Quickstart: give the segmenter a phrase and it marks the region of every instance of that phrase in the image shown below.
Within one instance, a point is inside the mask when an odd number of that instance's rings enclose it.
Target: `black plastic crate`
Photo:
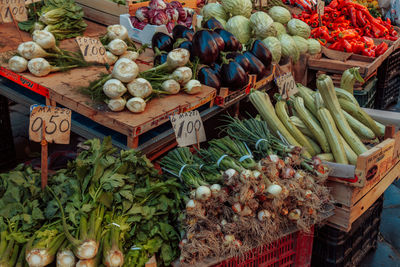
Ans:
[[[329,226],[324,226],[316,229],[313,247],[312,263],[311,266],[320,267],[344,267],[357,266],[365,255],[372,249],[376,248],[380,222],[380,218],[383,207],[383,195],[361,216],[353,223],[350,232],[344,232]]]
[[[12,132],[11,128],[9,111],[8,104],[8,99],[0,95],[0,169],[7,167],[15,161],[16,154],[15,156],[15,151]]]
[[[387,108],[390,104],[397,103],[399,97],[400,87],[400,76],[398,75],[397,75],[390,80],[383,83],[378,83],[378,85],[377,94],[375,102],[375,107],[379,109],[383,109]]]
[[[370,108],[374,108],[375,104],[375,100],[377,88],[377,81],[378,81],[377,77],[374,77],[368,81],[363,87],[363,90],[355,90],[354,89],[353,94],[356,99],[361,107]]]
[[[389,80],[395,76],[398,73],[400,64],[400,49],[397,49],[384,61],[378,69],[378,78],[381,79],[385,80]]]

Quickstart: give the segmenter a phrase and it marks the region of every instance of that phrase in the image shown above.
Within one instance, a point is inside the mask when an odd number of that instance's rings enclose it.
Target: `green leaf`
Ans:
[[[124,179],[128,177],[126,175],[118,174],[114,174],[110,177],[108,177],[104,176],[100,178],[100,183],[102,184],[102,188],[106,191],[111,191],[116,188],[120,187],[124,185]]]
[[[161,247],[163,243],[163,240],[161,238],[157,237],[152,239],[151,239],[142,247],[145,249],[150,253],[148,254],[153,254],[157,252]]]
[[[175,253],[173,251],[173,250],[169,244],[164,243],[161,248],[161,257],[164,262],[165,265],[168,266],[172,263],[173,259],[174,261],[176,256]]]

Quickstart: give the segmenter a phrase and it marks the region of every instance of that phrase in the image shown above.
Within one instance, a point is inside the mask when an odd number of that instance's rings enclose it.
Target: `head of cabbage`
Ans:
[[[282,50],[282,54],[283,56],[292,58],[294,63],[295,63],[299,60],[300,54],[295,42],[291,36],[287,34],[283,34],[278,37],[281,44]]]
[[[296,35],[302,37],[306,39],[310,36],[311,30],[308,24],[298,19],[291,19],[288,23],[287,25],[288,31],[291,35]]]
[[[314,39],[309,39],[307,40],[308,44],[308,50],[309,54],[313,55],[317,54],[321,52],[321,45],[318,40]]]
[[[203,16],[203,20],[205,21],[211,18],[215,18],[217,19],[219,18],[225,21],[229,19],[229,15],[226,12],[222,5],[218,3],[210,3],[206,5],[201,9],[201,15]]]
[[[253,13],[250,18],[251,26],[255,35],[258,39],[263,39],[267,37],[268,37],[267,32],[269,27],[273,22],[273,21],[269,16],[268,14],[262,11],[258,11],[258,12]]]
[[[307,40],[302,37],[298,36],[292,36],[292,37],[295,42],[298,49],[301,55],[307,53],[308,49],[308,44]]]
[[[229,13],[233,16],[241,15],[247,18],[249,18],[251,14],[253,6],[252,5],[252,1],[250,0],[222,0],[221,3],[226,12],[229,14]]]
[[[262,42],[267,46],[267,47],[270,51],[272,56],[272,63],[279,63],[279,62],[281,58],[281,44],[279,40],[275,37],[271,37],[273,36],[265,38]]]
[[[276,37],[277,37],[282,34],[284,34],[286,33],[286,29],[285,28],[281,23],[277,22],[273,22],[268,28],[265,34],[268,38],[269,36]]]
[[[278,22],[284,25],[288,23],[288,22],[291,18],[291,16],[290,12],[286,8],[278,6],[273,6],[268,12],[269,16],[276,22]]]
[[[226,25],[225,29],[231,33],[243,44],[247,44],[251,37],[252,33],[251,24],[250,25],[250,20],[243,16],[238,15],[240,16],[235,16],[229,19]]]

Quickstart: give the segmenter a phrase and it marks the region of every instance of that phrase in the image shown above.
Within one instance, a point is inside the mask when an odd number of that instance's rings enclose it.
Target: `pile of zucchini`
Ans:
[[[274,107],[266,93],[255,91],[250,94],[250,99],[262,117],[267,123],[271,131],[279,137],[283,136],[291,145],[304,147],[306,151],[302,154],[307,157],[313,156],[317,156],[323,160],[335,162],[343,164],[350,164],[355,165],[359,155],[367,151],[364,142],[376,142],[377,138],[384,137],[385,126],[373,120],[359,105],[352,93],[343,89],[335,88],[331,78],[323,73],[317,80],[317,85],[318,91],[314,91],[300,84],[297,85],[299,91],[297,95],[292,97],[287,101],[279,99]]]

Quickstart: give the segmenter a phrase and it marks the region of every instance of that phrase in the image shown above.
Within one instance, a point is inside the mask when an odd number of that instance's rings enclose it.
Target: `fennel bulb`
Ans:
[[[15,72],[23,72],[27,70],[27,66],[28,62],[25,58],[18,56],[14,56],[9,60],[8,65],[11,70]]]
[[[139,97],[143,99],[151,95],[151,94],[153,90],[152,86],[148,80],[142,78],[138,78],[127,84],[127,87],[130,94],[135,97]]]
[[[136,63],[126,58],[120,58],[115,64],[112,73],[112,77],[117,79],[121,81],[121,82],[128,83],[132,81],[137,77],[139,73],[139,69]]]
[[[17,50],[18,54],[27,59],[42,58],[48,56],[48,53],[44,50],[43,50],[41,46],[36,43],[32,41],[28,41],[20,44]]]
[[[120,55],[124,54],[127,50],[128,46],[127,45],[123,40],[119,39],[113,39],[107,46],[108,50],[115,55],[119,56]]]
[[[146,102],[141,98],[137,97],[133,97],[127,101],[126,106],[128,109],[130,111],[134,113],[140,113],[144,111],[146,106]]]
[[[170,79],[172,80],[167,80],[163,82],[161,86],[163,91],[165,91],[171,94],[175,94],[179,93],[179,92],[181,88],[179,83],[175,80],[174,80]]]
[[[112,111],[120,111],[124,110],[126,104],[126,100],[125,99],[120,97],[121,98],[112,99],[108,100],[108,108]]]
[[[103,91],[106,96],[111,99],[116,99],[121,97],[127,90],[127,88],[123,85],[121,81],[117,79],[109,79],[103,86]]]

